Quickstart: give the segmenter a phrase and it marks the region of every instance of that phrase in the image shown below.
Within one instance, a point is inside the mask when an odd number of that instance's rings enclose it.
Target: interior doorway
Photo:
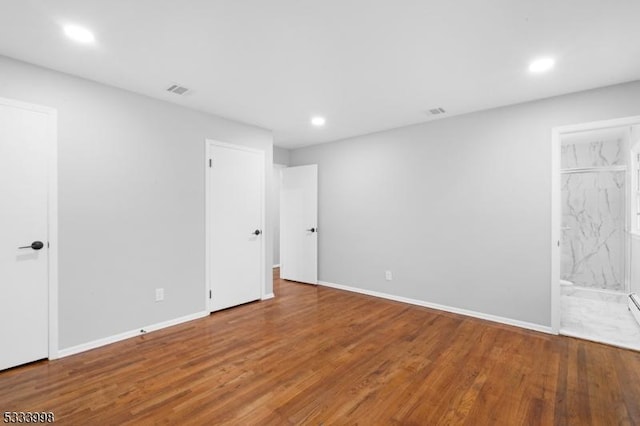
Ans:
[[[552,270],[552,287],[553,329],[560,334],[567,335],[640,350],[640,327],[629,310],[630,294],[634,292],[635,284],[640,278],[632,273],[632,250],[634,235],[640,231],[632,219],[640,215],[640,199],[638,192],[640,181],[640,155],[633,156],[640,148],[640,136],[636,128],[639,121],[633,118],[570,126],[554,129],[553,142],[554,156],[552,238],[553,249]],[[634,184],[634,170],[639,171]]]
[[[280,277],[284,279],[311,284],[318,284],[318,165],[306,165],[281,169],[282,183],[280,198]]]

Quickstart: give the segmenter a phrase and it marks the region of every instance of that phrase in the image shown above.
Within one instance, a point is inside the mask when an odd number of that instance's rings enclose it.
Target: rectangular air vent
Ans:
[[[174,93],[178,95],[182,95],[189,91],[189,89],[178,84],[173,84],[165,90]]]
[[[427,112],[431,115],[437,115],[442,114],[447,112],[442,108],[440,107],[432,109],[431,109]]]

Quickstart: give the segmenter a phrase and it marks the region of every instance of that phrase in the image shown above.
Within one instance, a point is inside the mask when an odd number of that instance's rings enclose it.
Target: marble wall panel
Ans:
[[[623,291],[625,287],[624,267],[625,239],[624,229],[625,219],[625,171],[596,171],[592,172],[562,174],[562,244],[561,275],[563,279],[584,287]]]
[[[597,140],[590,142],[573,143],[569,144],[563,143],[561,147],[561,169],[573,168],[596,167],[619,165],[626,165],[626,145],[622,139],[618,138],[605,140]]]

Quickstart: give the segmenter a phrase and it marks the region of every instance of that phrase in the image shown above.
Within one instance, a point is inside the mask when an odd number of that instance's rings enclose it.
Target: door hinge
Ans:
[[[212,159],[209,159],[209,166],[211,169],[212,165]]]
[[[211,300],[212,296],[212,292],[213,291],[209,290],[209,297]]]

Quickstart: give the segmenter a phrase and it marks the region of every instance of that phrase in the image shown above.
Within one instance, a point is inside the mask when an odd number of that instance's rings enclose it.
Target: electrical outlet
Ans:
[[[162,288],[157,288],[155,291],[155,300],[156,302],[163,301],[164,299],[164,289]]]
[[[390,270],[386,270],[385,273],[385,279],[388,281],[392,281],[393,277],[392,279],[392,272]]]

